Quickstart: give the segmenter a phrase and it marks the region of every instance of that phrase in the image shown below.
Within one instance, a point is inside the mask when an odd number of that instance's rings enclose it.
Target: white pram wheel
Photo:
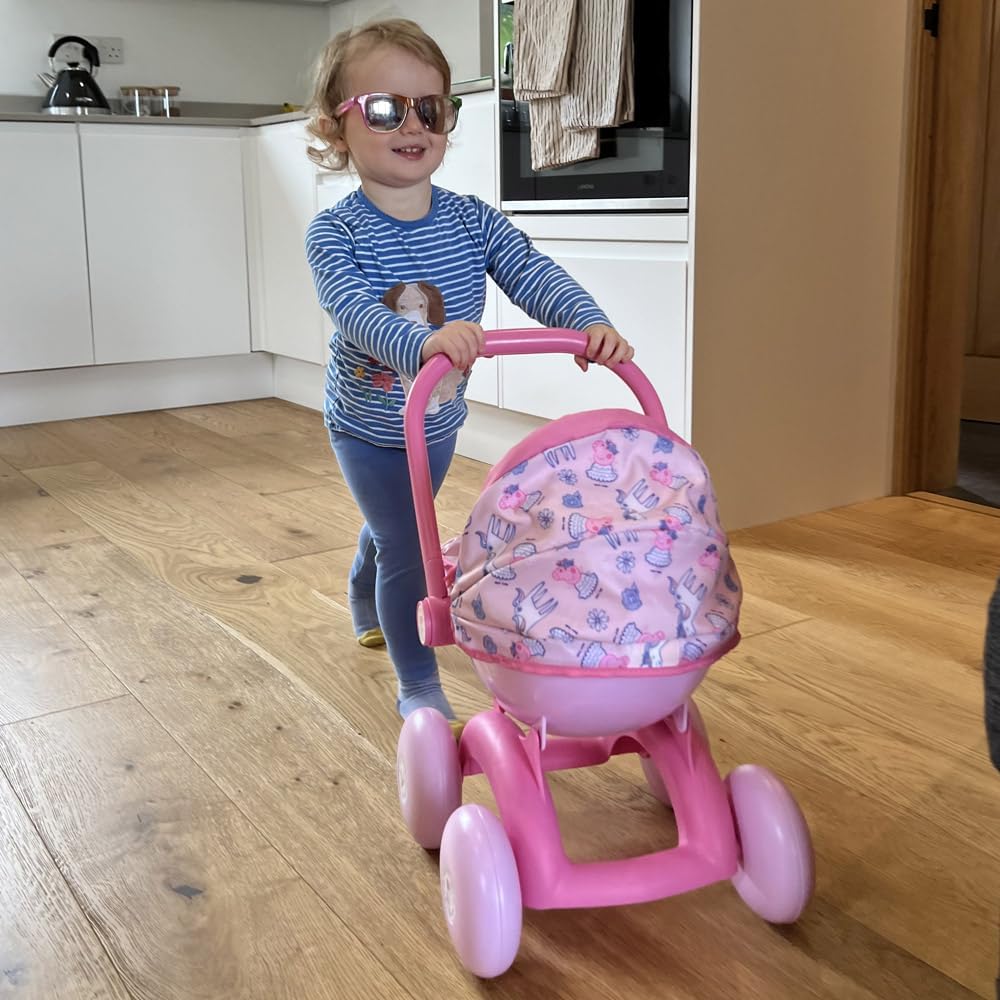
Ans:
[[[768,768],[752,765],[740,765],[725,779],[741,850],[739,869],[731,881],[746,904],[759,916],[771,923],[782,924],[792,923],[799,917],[811,897],[814,886],[814,854],[808,828],[799,807],[785,785]]]
[[[462,772],[457,743],[448,721],[441,713],[431,708],[421,708],[414,712],[404,721],[397,747],[397,784],[403,819],[417,843],[427,849],[438,849],[448,817],[462,804]]]

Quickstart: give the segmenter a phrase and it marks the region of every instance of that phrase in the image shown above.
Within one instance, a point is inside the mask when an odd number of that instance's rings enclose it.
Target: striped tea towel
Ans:
[[[570,132],[562,127],[560,101],[568,91],[577,22],[577,0],[520,0],[515,9],[514,25],[515,77],[515,98],[530,101],[532,169],[539,170],[595,157],[598,153],[597,131]]]
[[[595,158],[599,155],[599,134],[597,129],[568,130],[561,125],[561,98],[544,98],[531,101],[531,153],[532,169],[537,171]]]
[[[532,169],[540,170],[596,157],[599,153],[598,128],[617,125],[634,117],[634,80],[632,42],[632,0],[520,0],[515,8],[515,97],[530,102]]]
[[[577,18],[577,0],[520,0],[515,9],[514,28],[515,76],[516,98],[523,101],[560,96],[568,92],[569,76]]]
[[[560,101],[560,121],[565,129],[612,127],[634,119],[634,65],[632,27],[633,19],[633,0],[578,0],[576,36],[568,92]]]

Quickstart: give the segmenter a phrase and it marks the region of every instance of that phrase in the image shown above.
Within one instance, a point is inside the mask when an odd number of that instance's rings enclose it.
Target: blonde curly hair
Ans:
[[[331,170],[344,170],[349,164],[348,152],[335,148],[335,143],[343,137],[343,123],[335,115],[336,108],[352,95],[346,92],[347,69],[351,60],[368,54],[378,48],[391,46],[405,50],[441,73],[443,80],[443,93],[448,94],[451,88],[451,69],[438,44],[413,20],[399,18],[374,21],[341,32],[330,40],[319,57],[315,70],[313,95],[307,108],[310,117],[306,125],[307,132],[316,140],[307,150],[307,155],[319,165]]]

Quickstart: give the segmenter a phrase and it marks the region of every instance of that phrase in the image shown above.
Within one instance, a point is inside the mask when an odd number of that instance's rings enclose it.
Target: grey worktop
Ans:
[[[114,123],[177,126],[194,126],[254,127],[306,119],[303,112],[285,112],[273,105],[199,102],[179,100],[182,115],[171,118],[114,114],[91,116],[68,116],[45,114],[40,109],[42,98],[22,95],[0,95],[0,121],[42,122],[67,124]],[[451,90],[456,96],[492,90],[493,78],[485,77],[480,79],[456,82]]]

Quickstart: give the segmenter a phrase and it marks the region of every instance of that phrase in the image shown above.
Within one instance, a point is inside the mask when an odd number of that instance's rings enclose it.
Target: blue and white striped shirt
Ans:
[[[404,447],[402,412],[405,395],[399,376],[412,380],[421,366],[421,348],[433,329],[455,320],[482,322],[488,273],[515,304],[543,325],[580,329],[609,321],[590,296],[557,264],[534,248],[528,237],[497,211],[473,196],[461,196],[434,186],[430,213],[416,221],[402,221],[382,213],[359,189],[317,215],[306,233],[306,249],[320,303],[333,320],[324,409],[326,425],[380,446]],[[464,380],[454,398],[426,416],[426,440],[432,444],[453,435],[465,420]],[[400,284],[420,286],[410,297],[425,302],[426,326],[415,312],[387,305]]]

